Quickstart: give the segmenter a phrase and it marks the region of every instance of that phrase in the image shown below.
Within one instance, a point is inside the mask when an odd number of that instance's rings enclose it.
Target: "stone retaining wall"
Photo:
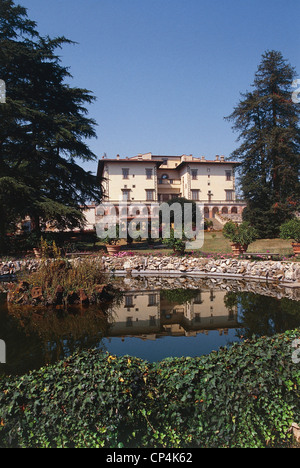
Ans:
[[[255,261],[231,258],[227,259],[200,258],[190,257],[176,257],[164,256],[160,257],[152,256],[141,256],[111,257],[105,256],[98,258],[102,260],[104,270],[111,273],[123,275],[149,275],[170,276],[187,275],[195,277],[236,278],[264,280],[288,284],[300,287],[300,263],[296,262],[264,261]],[[23,259],[25,260],[5,261],[0,261],[0,275],[15,274],[24,271],[33,272],[38,269],[40,260],[36,259]],[[71,261],[81,261],[81,258],[75,258]]]
[[[179,257],[151,257],[134,256],[121,258],[117,257],[102,257],[104,269],[109,272],[113,272],[117,274],[146,275],[187,275],[195,277],[208,277],[247,278],[287,283],[300,286],[300,263],[292,262],[268,261],[255,261],[231,258],[227,259],[218,259]]]
[[[26,271],[31,272],[37,271],[38,268],[40,263],[40,260],[36,259],[32,259],[12,260],[1,260],[0,258],[0,276],[5,275],[13,275],[18,273],[22,271]]]

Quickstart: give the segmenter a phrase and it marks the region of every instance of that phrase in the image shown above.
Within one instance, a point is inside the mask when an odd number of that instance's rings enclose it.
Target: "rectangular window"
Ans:
[[[123,179],[128,179],[129,177],[129,169],[127,168],[123,168],[122,171]]]
[[[231,191],[227,190],[226,193],[226,201],[233,201],[233,191]]]
[[[197,201],[199,200],[199,190],[191,190],[192,198],[192,200]]]
[[[226,173],[226,181],[231,181],[232,175],[232,171],[228,171],[224,172]]]
[[[146,169],[146,179],[152,179],[153,171],[152,169]]]
[[[192,180],[197,180],[198,176],[198,170],[193,169],[192,171],[191,169]]]
[[[133,296],[125,296],[125,306],[128,307],[133,307]]]
[[[130,190],[128,189],[123,189],[122,192],[122,200],[125,201],[129,200],[130,198]]]
[[[154,190],[146,190],[146,200],[149,201],[153,201],[154,199]]]
[[[156,304],[156,295],[154,294],[150,294],[148,297],[148,306],[155,306]]]

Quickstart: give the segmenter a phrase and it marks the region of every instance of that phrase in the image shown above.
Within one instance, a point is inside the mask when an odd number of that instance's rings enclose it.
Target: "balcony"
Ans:
[[[203,203],[216,204],[221,205],[219,204],[226,205],[233,205],[231,204],[240,205],[244,205],[247,203],[244,201],[239,199],[225,200],[216,200],[212,198],[209,200],[210,199],[203,200]]]
[[[181,184],[181,180],[179,179],[160,179],[162,178],[158,179],[158,184],[161,185],[175,185],[180,186]]]

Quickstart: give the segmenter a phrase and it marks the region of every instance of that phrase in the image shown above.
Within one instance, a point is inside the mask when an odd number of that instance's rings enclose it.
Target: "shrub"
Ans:
[[[108,245],[118,245],[121,239],[120,238],[120,225],[117,224],[115,227],[115,232],[113,236],[112,237],[109,233],[103,240],[103,242]],[[110,228],[113,232],[114,227],[110,225]]]
[[[94,258],[76,259],[72,261],[56,258],[42,261],[37,271],[23,276],[23,283],[26,287],[26,292],[25,296],[30,296],[30,292],[33,288],[41,290],[44,301],[48,301],[49,298],[54,298],[59,289],[62,295],[62,299],[75,292],[84,291],[87,296],[93,295],[96,290],[96,286],[108,283],[108,276],[103,270],[103,266],[101,258]],[[10,294],[10,302],[17,303],[22,303],[21,298],[24,294],[24,287],[19,287],[20,285],[16,283]]]
[[[0,379],[0,447],[41,447],[116,447],[183,448],[187,447],[232,448],[251,448],[288,446],[291,441],[290,427],[293,422],[299,423],[299,402],[300,368],[292,360],[292,341],[299,337],[300,329],[270,338],[264,337],[256,341],[249,341],[197,358],[168,359],[154,364],[126,356],[118,358],[93,350],[78,353],[54,366],[49,366],[21,377]]]
[[[41,255],[42,259],[50,259],[48,258],[60,259],[61,257],[61,249],[57,247],[56,242],[54,241],[48,241],[42,237],[41,238],[40,243]]]
[[[140,402],[144,389],[143,373],[145,372],[145,364],[140,360],[126,357],[117,359],[112,356],[94,350],[75,355],[53,367],[49,366],[20,378],[14,378],[0,383],[1,420],[0,425],[0,447],[43,447],[47,448],[98,447],[118,447],[123,439],[128,441],[137,436],[136,425],[138,424],[136,406],[140,406]]]
[[[241,344],[234,344],[230,350],[224,349],[201,358],[169,359],[156,365],[153,383],[152,413],[155,417],[151,424],[163,433],[166,423],[175,431],[182,446],[191,446],[211,448],[258,448],[278,446],[287,441],[292,421],[299,418],[299,398],[300,370],[291,361],[291,342],[288,334],[284,337],[264,338],[257,341]],[[150,447],[153,440],[148,440]]]
[[[300,219],[295,218],[295,219],[290,220],[283,224],[280,229],[280,237],[284,239],[289,239],[293,240],[297,243],[300,243]]]
[[[172,227],[170,230],[170,237],[168,238],[164,238],[162,241],[167,247],[173,249],[174,252],[184,253],[186,246],[186,241],[188,240],[184,233],[182,228],[181,236],[180,238],[176,237],[176,235],[175,231]]]
[[[230,221],[224,225],[223,232],[224,237],[229,239],[231,242],[245,246],[248,246],[258,238],[258,234],[256,230],[250,223],[245,221],[239,225],[231,221]]]
[[[208,230],[208,229],[213,227],[213,221],[208,219],[205,219],[204,222],[204,230]]]

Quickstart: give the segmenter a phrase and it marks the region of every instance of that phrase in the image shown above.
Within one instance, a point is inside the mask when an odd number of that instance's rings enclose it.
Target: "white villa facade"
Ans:
[[[98,166],[98,177],[103,181],[104,201],[115,206],[117,211],[122,201],[129,207],[126,217],[130,218],[130,204],[135,206],[139,203],[150,207],[156,203],[160,203],[180,197],[203,203],[205,219],[213,219],[218,215],[232,217],[240,217],[246,204],[237,200],[235,184],[235,170],[238,164],[234,161],[226,161],[224,156],[216,156],[215,160],[208,160],[203,157],[197,158],[191,155],[173,156],[159,156],[148,153],[138,155],[133,157],[109,159],[103,157]]]
[[[204,217],[222,225],[229,219],[240,222],[246,203],[237,199],[235,181],[235,170],[238,165],[236,161],[227,161],[224,156],[216,156],[214,160],[208,160],[204,157],[198,158],[191,155],[173,156],[160,156],[147,153],[132,157],[109,159],[105,157],[99,160],[97,176],[103,188],[103,203],[114,207],[115,213],[121,221],[129,221],[136,217],[136,209],[140,204],[143,208],[147,207],[147,213],[141,212],[140,216],[143,221],[157,216],[159,204],[179,197],[198,202],[204,205]],[[86,232],[94,231],[95,227],[101,220],[102,216],[97,216],[97,206],[95,202],[84,207],[85,226],[81,229]],[[29,217],[21,224],[30,230],[31,226]],[[47,231],[57,231],[48,225]],[[76,228],[74,232],[81,230]]]

